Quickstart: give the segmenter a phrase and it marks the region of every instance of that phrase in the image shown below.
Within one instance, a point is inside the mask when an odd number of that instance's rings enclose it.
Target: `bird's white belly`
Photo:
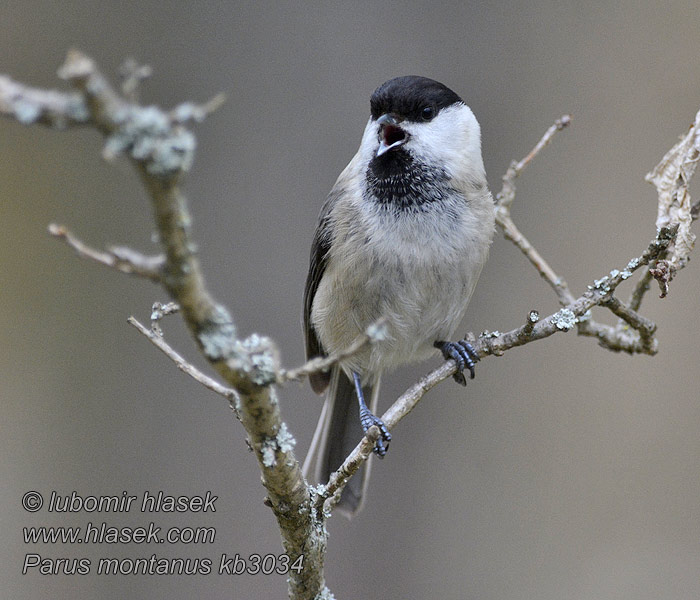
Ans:
[[[407,363],[425,359],[435,352],[433,344],[436,340],[449,340],[462,319],[485,256],[483,252],[474,253],[468,240],[426,248],[418,242],[422,237],[403,236],[400,248],[394,235],[391,244],[379,237],[361,244],[356,239],[338,244],[337,251],[331,256],[315,299],[311,319],[327,354],[344,350],[373,323],[385,318],[386,336],[342,363],[346,370],[375,377],[383,371]]]

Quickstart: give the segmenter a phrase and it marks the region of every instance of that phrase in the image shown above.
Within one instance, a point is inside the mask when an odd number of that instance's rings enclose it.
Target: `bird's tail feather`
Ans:
[[[360,423],[357,398],[353,381],[338,367],[334,367],[321,415],[312,440],[310,448],[304,463],[303,472],[306,478],[313,469],[315,479],[321,483],[326,483],[331,475],[342,463],[364,436],[364,432]],[[371,457],[348,482],[335,508],[350,518],[359,511],[362,506],[368,481],[372,457]],[[363,386],[363,392],[372,413],[376,414],[379,380],[372,386]]]

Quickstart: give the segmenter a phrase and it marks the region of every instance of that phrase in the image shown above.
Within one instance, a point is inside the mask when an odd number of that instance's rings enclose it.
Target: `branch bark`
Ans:
[[[284,547],[292,563],[303,554],[304,570],[289,573],[289,597],[310,599],[326,591],[323,568],[327,536],[324,523],[311,508],[310,492],[294,452],[294,440],[283,421],[273,384],[279,370],[278,354],[271,339],[257,335],[240,340],[229,312],[208,291],[191,234],[191,217],[180,181],[191,165],[195,146],[194,136],[185,126],[188,122],[200,120],[214,109],[219,99],[200,107],[189,102],[169,112],[153,106],[141,106],[117,93],[88,56],[74,50],[69,53],[58,75],[72,86],[72,92],[45,91],[24,86],[6,77],[0,77],[0,113],[26,124],[39,124],[62,128],[75,125],[94,127],[106,137],[103,154],[108,160],[122,154],[127,155],[136,168],[151,199],[164,257],[156,273],[114,254],[91,250],[63,229],[54,227],[52,233],[64,239],[82,256],[123,271],[138,272],[160,282],[179,305],[186,324],[203,354],[228,384],[239,394],[238,411],[259,464],[271,507],[279,525]]]

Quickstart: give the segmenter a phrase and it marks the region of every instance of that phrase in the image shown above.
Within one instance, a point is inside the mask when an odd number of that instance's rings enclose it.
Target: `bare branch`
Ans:
[[[170,346],[165,341],[162,336],[151,329],[147,328],[131,315],[126,321],[134,327],[177,365],[179,369],[207,388],[228,400],[238,419],[240,420],[240,415],[237,406],[239,402],[239,395],[234,389],[226,387],[204,374],[181,356]]]
[[[481,336],[474,348],[481,357],[490,354],[499,354],[511,348],[552,335],[561,331],[569,331],[578,323],[587,319],[586,315],[592,307],[607,304],[615,289],[635,271],[653,261],[672,243],[677,231],[677,225],[663,228],[641,256],[631,261],[625,270],[614,270],[608,275],[593,283],[584,294],[562,309],[546,318],[538,321],[531,329],[530,335],[524,334],[531,327],[527,324],[510,332],[497,335]]]
[[[566,282],[563,278],[556,274],[550,265],[519,230],[511,218],[509,213],[504,213],[497,209],[496,214],[496,223],[503,230],[504,236],[515,244],[528,259],[545,281],[550,285],[557,295],[560,305],[565,306],[573,301],[574,297],[570,291]]]
[[[657,328],[656,324],[650,320],[638,314],[612,295],[608,300],[604,301],[602,305],[610,309],[616,315],[621,318],[624,322],[635,330],[639,332],[639,339],[642,345],[642,352],[649,354],[656,354],[656,347],[655,340],[653,336]]]
[[[547,130],[543,136],[533,148],[523,159],[518,162],[513,161],[503,177],[502,176],[503,188],[496,197],[497,208],[502,208],[509,212],[515,195],[515,190],[514,181],[524,170],[530,163],[552,140],[557,132],[562,130],[568,126],[571,122],[571,115],[565,114],[551,126]]]
[[[153,302],[150,319],[151,319],[151,326],[150,330],[157,335],[163,337],[163,332],[160,326],[160,321],[166,316],[179,312],[180,308],[176,302],[163,303],[159,302]]]
[[[594,337],[607,349],[632,353],[640,352],[650,354],[657,353],[657,344],[647,320],[636,314],[652,278],[658,279],[664,297],[668,289],[668,284],[676,272],[675,266],[664,261],[669,248],[657,255],[654,264],[650,265],[636,286],[627,307],[616,299],[597,304],[613,310],[624,311],[629,320],[625,320],[616,327],[595,322],[588,313],[577,320],[578,333],[585,336]],[[670,151],[647,179],[655,183],[660,194],[658,228],[674,222],[690,222],[700,210],[693,210],[687,188],[700,153],[700,144],[692,126],[690,133]],[[513,162],[503,177],[503,188],[497,196],[496,207],[496,223],[503,230],[505,237],[514,243],[528,259],[556,293],[561,306],[565,307],[574,303],[574,298],[563,278],[557,275],[548,263],[520,231],[511,219],[510,210],[515,197],[514,181],[538,154],[545,147],[550,143],[556,133],[569,125],[570,117],[566,115],[553,124],[526,157],[518,162]],[[633,335],[629,330],[629,326],[638,331],[638,336]],[[682,245],[687,249],[693,245],[686,240]],[[622,272],[629,273],[629,267]],[[682,200],[677,199],[682,194]]]
[[[120,67],[119,72],[122,81],[121,90],[124,97],[131,102],[138,102],[138,88],[142,81],[152,76],[152,70],[150,66],[146,65],[141,65],[133,58],[127,58]]]
[[[336,364],[355,355],[367,345],[381,339],[385,336],[385,319],[380,319],[369,326],[363,334],[357,337],[353,343],[344,350],[325,357],[318,357],[310,360],[300,367],[289,370],[281,370],[278,376],[278,383],[282,384],[288,381],[298,381],[313,374],[327,371]]]
[[[146,256],[132,249],[124,247],[113,247],[104,252],[89,247],[76,237],[62,225],[50,224],[48,230],[51,235],[62,240],[77,252],[81,258],[88,259],[127,274],[135,275],[146,278],[158,283],[162,278],[162,270],[165,260],[162,255],[154,256]]]
[[[505,237],[516,245],[555,292],[559,300],[560,305],[565,306],[575,300],[564,279],[557,275],[548,263],[521,232],[517,228],[510,215],[510,210],[515,197],[516,190],[514,181],[530,163],[552,140],[555,134],[569,125],[571,121],[570,115],[564,115],[552,125],[524,159],[518,162],[512,162],[502,179],[503,183],[502,189],[496,196],[496,223],[502,230]]]
[[[325,554],[326,531],[319,523],[319,516],[310,510],[310,493],[294,451],[294,441],[281,417],[280,408],[273,388],[279,368],[277,352],[271,339],[254,334],[244,340],[237,339],[234,323],[226,308],[214,300],[207,288],[191,233],[191,217],[185,196],[179,185],[182,176],[191,166],[195,145],[194,135],[181,123],[201,119],[217,105],[217,100],[196,111],[191,105],[172,114],[153,106],[143,107],[119,95],[89,57],[75,50],[69,53],[59,75],[71,84],[87,113],[82,118],[104,134],[106,139],[103,155],[108,159],[123,153],[133,161],[152,200],[159,237],[166,254],[160,281],[180,307],[185,322],[205,357],[240,395],[240,416],[259,464],[270,503],[279,525],[284,547],[292,562],[304,554],[304,570],[289,574],[290,597],[312,598],[326,589],[322,568]],[[106,264],[119,257],[88,250],[82,245],[83,254]],[[25,122],[47,122],[34,117]]]
[[[627,303],[630,309],[636,311],[640,308],[644,296],[649,289],[651,281],[653,278],[648,268],[637,282]]]
[[[315,490],[314,503],[316,510],[323,509],[327,514],[338,501],[343,490],[348,481],[359,469],[372,453],[380,434],[379,428],[373,425],[368,430],[358,445],[348,456],[343,463],[331,476],[327,484],[318,486]],[[391,429],[396,423],[388,424],[385,414],[382,418],[386,427]]]
[[[170,117],[173,123],[186,124],[193,122],[196,123],[202,122],[208,116],[222,106],[226,99],[226,95],[220,92],[204,104],[195,104],[190,102],[182,103],[170,112]]]
[[[643,297],[649,289],[652,278],[667,277],[660,282],[662,298],[667,293],[668,283],[678,269],[683,268],[687,262],[688,256],[694,245],[695,237],[690,230],[690,224],[700,216],[700,200],[692,203],[689,192],[689,184],[700,158],[700,112],[697,112],[694,122],[685,136],[667,152],[660,162],[644,179],[656,187],[658,195],[657,227],[674,222],[680,223],[679,236],[680,240],[676,243],[667,273],[656,270],[652,267],[648,268],[635,287],[628,303],[631,310],[639,310]],[[668,252],[659,257],[659,260],[666,260]]]
[[[347,482],[370,456],[379,434],[378,429],[374,426],[368,430],[366,435],[348,456],[340,467],[331,475],[327,484],[318,488],[315,502],[317,509],[325,506],[328,511],[334,503],[332,499],[341,493]],[[456,365],[453,360],[445,362],[437,369],[427,374],[400,396],[381,417],[387,429],[391,430],[406,416],[412,411],[425,394],[439,383],[454,374],[456,370]],[[326,502],[331,499],[330,503]]]
[[[89,122],[89,112],[82,95],[74,93],[64,93],[51,90],[44,90],[29,87],[16,82],[6,76],[0,75],[0,114],[15,119],[21,123],[27,125],[36,123],[59,129],[64,129],[71,126],[83,126]]]

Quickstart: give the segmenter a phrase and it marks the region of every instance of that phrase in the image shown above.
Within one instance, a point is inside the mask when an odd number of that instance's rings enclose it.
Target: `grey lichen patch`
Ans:
[[[289,431],[285,423],[282,423],[276,437],[268,438],[264,440],[261,446],[261,458],[264,466],[270,468],[277,465],[277,453],[281,452],[286,454],[292,451],[296,444],[296,441]]]
[[[289,431],[285,423],[283,422],[280,427],[277,437],[277,444],[281,452],[291,452],[294,448],[296,444],[296,440]]]
[[[540,317],[539,312],[536,310],[531,310],[529,314],[528,315],[528,321],[533,324],[537,323],[539,321]]]
[[[234,412],[239,419],[242,411],[242,407],[241,400],[240,396],[236,395],[234,399],[231,404],[231,406]]]
[[[335,597],[330,590],[326,587],[324,587],[314,598],[314,600],[335,600]]]
[[[27,125],[35,122],[41,116],[41,108],[38,103],[33,102],[25,98],[20,98],[14,102],[13,101],[12,107],[15,118],[22,124]]]
[[[276,348],[270,338],[254,333],[240,343],[240,346],[244,356],[241,357],[239,367],[249,375],[251,380],[255,384],[263,386],[273,384],[276,380],[279,361]]]
[[[592,316],[592,313],[590,309],[578,318],[578,322],[582,322],[590,320]]]
[[[197,336],[205,354],[211,361],[227,360],[236,350],[237,344],[235,327],[229,313],[224,307],[217,305],[210,316],[209,321],[199,332]]]
[[[573,312],[569,309],[563,308],[552,316],[552,321],[555,326],[560,330],[564,331],[568,331],[574,327],[578,320]]]
[[[485,339],[492,338],[496,338],[500,336],[501,335],[500,331],[496,330],[492,332],[485,330],[479,334],[479,338]]]
[[[224,360],[230,356],[235,346],[235,342],[233,338],[235,334],[235,329],[232,324],[230,327],[212,329],[210,328],[199,333],[198,338],[202,346],[205,355],[213,361]]]
[[[594,281],[593,284],[593,288],[598,289],[604,291],[604,292],[609,290],[608,281],[609,283],[609,276],[606,275],[600,279]],[[591,289],[590,287],[589,285],[589,289]]]
[[[181,171],[187,171],[191,166],[196,145],[194,135],[184,127],[173,125],[168,115],[155,106],[145,107],[127,105],[117,112],[113,120],[116,126],[114,131],[108,136],[103,153],[106,158],[112,158],[122,153],[127,153],[134,159],[145,164],[147,172],[156,176],[169,176]]]
[[[276,458],[277,444],[274,439],[268,439],[263,442],[261,449],[262,462],[265,467],[270,468],[276,466]]]
[[[309,486],[309,490],[312,501],[312,503],[315,503],[317,497],[325,497],[326,495],[327,486],[323,484],[318,484],[315,486]]]
[[[71,97],[67,105],[67,110],[68,116],[76,121],[86,122],[89,119],[90,115],[87,105],[81,95],[77,94]]]
[[[637,269],[640,263],[639,258],[632,258],[628,263],[625,270],[632,271],[636,269]]]
[[[184,129],[180,129],[177,133],[153,145],[149,152],[150,159],[147,164],[147,170],[154,175],[165,176],[181,171],[188,171],[193,161],[196,142],[194,135],[190,132]]]

